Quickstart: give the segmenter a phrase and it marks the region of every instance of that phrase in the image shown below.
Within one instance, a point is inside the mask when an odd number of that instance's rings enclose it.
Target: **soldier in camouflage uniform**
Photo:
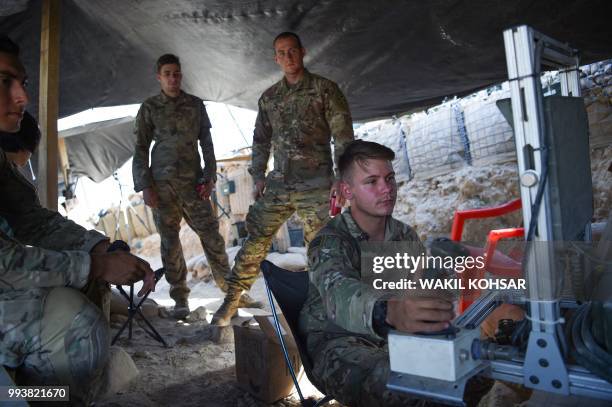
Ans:
[[[389,406],[420,405],[425,402],[386,390],[386,384],[389,373],[389,357],[386,335],[390,327],[404,332],[433,331],[444,329],[452,318],[452,303],[441,299],[393,298],[386,292],[376,290],[362,281],[360,243],[368,241],[413,241],[416,255],[426,252],[414,230],[391,216],[395,203],[397,190],[391,161],[394,157],[394,152],[380,144],[358,140],[348,145],[339,162],[339,169],[342,177],[341,192],[350,203],[351,208],[333,219],[317,234],[308,251],[310,284],[307,299],[300,315],[300,331],[307,344],[307,351],[313,363],[313,376],[317,378],[317,386],[343,404],[354,406]]]
[[[270,248],[272,237],[295,210],[304,222],[305,241],[309,242],[328,219],[328,207],[330,188],[334,194],[337,184],[333,182],[333,167],[330,140],[334,138],[334,154],[337,159],[345,147],[354,138],[351,117],[347,102],[339,88],[334,82],[309,72],[304,68],[303,61],[305,52],[298,35],[286,32],[278,35],[274,41],[275,60],[284,72],[284,78],[263,93],[259,101],[259,109],[253,139],[252,164],[250,170],[255,186],[255,203],[249,210],[246,220],[249,236],[238,254],[228,282],[229,290],[222,305],[213,317],[212,323],[221,326],[228,325],[232,316],[236,313],[238,301],[243,291],[251,287],[258,275],[260,264]],[[271,148],[274,152],[274,169],[265,178],[265,173]]]
[[[161,92],[145,101],[141,106],[135,124],[136,143],[133,161],[133,175],[135,191],[143,191],[145,203],[152,208],[155,222],[161,238],[161,255],[166,277],[171,286],[170,295],[175,302],[174,317],[183,318],[189,313],[188,298],[190,290],[186,283],[187,270],[179,237],[180,221],[184,217],[188,224],[199,236],[214,279],[220,289],[226,291],[225,275],[230,271],[224,241],[219,232],[219,226],[209,198],[216,179],[216,161],[210,132],[211,124],[202,100],[181,90],[181,68],[179,58],[168,53],[157,60],[157,77],[161,86]],[[199,140],[206,168],[201,168],[197,145]],[[248,298],[243,299],[250,306],[262,306]],[[149,164],[149,146],[155,141]]]
[[[105,253],[109,240],[99,233],[86,230],[54,212],[41,207],[34,188],[0,149],[0,189],[2,196],[0,203],[0,364],[16,371],[17,383],[21,385],[70,385],[71,401],[77,404],[88,404],[98,389],[99,379],[108,356],[109,340],[108,324],[101,310],[90,302],[81,292],[89,291],[100,301],[101,294],[96,287],[108,288],[106,283],[127,284],[146,278],[143,291],[154,288],[154,275],[147,263],[127,253]],[[24,88],[25,72],[18,58],[18,47],[6,37],[0,37],[0,132],[17,132],[28,99]]]

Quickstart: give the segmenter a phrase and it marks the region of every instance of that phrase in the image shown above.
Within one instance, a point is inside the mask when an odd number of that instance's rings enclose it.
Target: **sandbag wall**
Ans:
[[[455,98],[425,111],[391,119],[367,123],[358,127],[355,132],[357,138],[376,141],[389,146],[396,154],[394,165],[399,182],[414,179],[428,179],[453,172],[465,166],[474,166],[478,167],[515,161],[516,157],[513,130],[497,107],[496,101],[510,97],[509,85],[505,83],[460,99]],[[592,150],[603,148],[612,145],[612,61],[605,61],[581,68],[581,81],[586,108],[589,120],[590,143]]]

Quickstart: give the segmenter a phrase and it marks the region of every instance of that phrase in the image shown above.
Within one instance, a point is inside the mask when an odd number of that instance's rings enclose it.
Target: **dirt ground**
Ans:
[[[234,343],[216,343],[211,340],[212,330],[208,322],[222,301],[222,293],[210,279],[204,259],[190,263],[193,268],[187,282],[191,289],[190,300],[191,315],[183,321],[178,321],[168,315],[173,303],[168,294],[169,287],[165,279],[159,282],[155,292],[151,296],[159,305],[158,315],[148,319],[170,346],[165,347],[145,333],[142,320],[137,319],[133,325],[133,338],[129,340],[126,328],[115,345],[121,346],[132,358],[140,375],[122,390],[98,400],[96,405],[103,407],[128,406],[218,406],[261,407],[270,405],[257,400],[239,387],[236,381]],[[264,309],[241,309],[238,318],[234,318],[233,324],[247,323],[254,314],[270,314],[263,281],[260,277],[250,291],[251,296],[267,305]],[[291,253],[284,254],[272,253],[269,259],[290,269],[301,269],[305,263],[304,248],[291,248]],[[114,313],[110,318],[113,338],[127,317]],[[294,396],[276,402],[273,406],[296,407],[300,405],[298,396]],[[148,260],[154,268],[162,266],[158,255],[154,256],[154,250],[139,254]],[[302,390],[306,396],[321,397],[320,393],[307,385]],[[237,251],[235,247],[228,250],[231,262]],[[154,235],[147,239],[156,240],[158,236]],[[181,237],[190,233],[184,232]]]
[[[267,406],[239,388],[235,378],[234,363],[234,344],[215,344],[210,339],[210,329],[207,321],[180,322],[173,319],[156,317],[149,320],[169,344],[170,348],[165,348],[145,333],[141,327],[142,322],[135,324],[132,340],[128,340],[126,331],[117,343],[131,355],[140,373],[139,377],[133,381],[129,387],[97,403],[100,406],[163,406],[167,405],[188,406]],[[299,402],[293,397],[273,404],[276,406],[298,406]],[[118,324],[114,324],[113,335],[117,330]]]

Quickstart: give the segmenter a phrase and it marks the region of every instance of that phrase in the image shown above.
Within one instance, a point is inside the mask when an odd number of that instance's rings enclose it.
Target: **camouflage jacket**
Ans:
[[[97,244],[108,238],[96,231],[89,231],[70,220],[66,219],[57,212],[49,210],[41,206],[35,187],[25,178],[15,165],[8,160],[0,149],[0,189],[2,196],[0,200],[0,216],[6,220],[12,231],[16,240],[23,244],[53,250],[80,250],[88,252]]]
[[[277,178],[282,177],[285,184],[293,186],[299,190],[329,187],[333,174],[333,167],[330,140],[334,137],[334,154],[336,164],[346,145],[354,139],[351,117],[347,101],[335,82],[305,71],[302,80],[294,85],[289,85],[284,78],[264,92],[258,103],[259,109],[254,131],[252,153],[252,163],[249,171],[255,181],[263,180],[271,149],[274,157],[274,169]]]
[[[83,288],[89,279],[90,263],[89,250],[106,237],[96,232],[86,230],[56,213],[41,207],[34,188],[6,158],[4,152],[0,149],[0,188],[3,198],[0,203],[0,363],[7,366],[15,367],[22,363],[23,354],[14,347],[21,343],[26,349],[28,341],[33,338],[23,337],[25,326],[34,320],[41,318],[43,309],[43,300],[47,288],[62,286]],[[25,245],[34,245],[40,247],[29,247]]]
[[[328,339],[343,336],[360,336],[379,344],[382,339],[374,331],[372,325],[372,314],[375,302],[386,297],[388,294],[362,282],[360,243],[368,240],[368,235],[361,230],[351,215],[350,209],[334,218],[321,230],[309,245],[308,254],[310,284],[308,291],[308,297],[302,309],[300,317],[300,332],[307,340],[309,350]],[[386,223],[385,241],[408,241],[417,242],[423,253],[425,249],[415,231],[407,225],[389,216]]]
[[[212,140],[210,132],[211,124],[204,105],[201,99],[183,92],[177,98],[171,98],[161,93],[149,98],[141,105],[135,121],[135,129],[136,141],[133,163],[133,177],[135,190],[140,191],[154,185],[156,181],[184,181],[194,184],[201,179],[205,181],[216,180],[216,162]],[[205,166],[203,171],[197,145],[198,139],[202,150]],[[151,163],[149,163],[149,147],[154,140],[155,144],[151,152]]]
[[[84,287],[88,280],[91,262],[89,253],[85,251],[68,250],[62,251],[55,251],[24,245],[9,236],[3,229],[0,233],[0,310],[2,307],[2,301],[19,297],[27,290],[34,289],[67,286],[78,288]],[[0,311],[0,319],[7,317]],[[24,311],[25,303],[22,301],[21,307]]]

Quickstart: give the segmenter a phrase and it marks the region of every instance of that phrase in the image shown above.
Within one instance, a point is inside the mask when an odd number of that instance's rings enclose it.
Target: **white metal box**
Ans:
[[[390,367],[393,372],[401,373],[449,381],[456,381],[477,367],[481,362],[472,358],[471,347],[473,340],[479,338],[479,329],[468,330],[462,328],[455,337],[450,339],[445,336],[430,336],[406,334],[395,331],[389,333],[388,338],[390,361]]]

